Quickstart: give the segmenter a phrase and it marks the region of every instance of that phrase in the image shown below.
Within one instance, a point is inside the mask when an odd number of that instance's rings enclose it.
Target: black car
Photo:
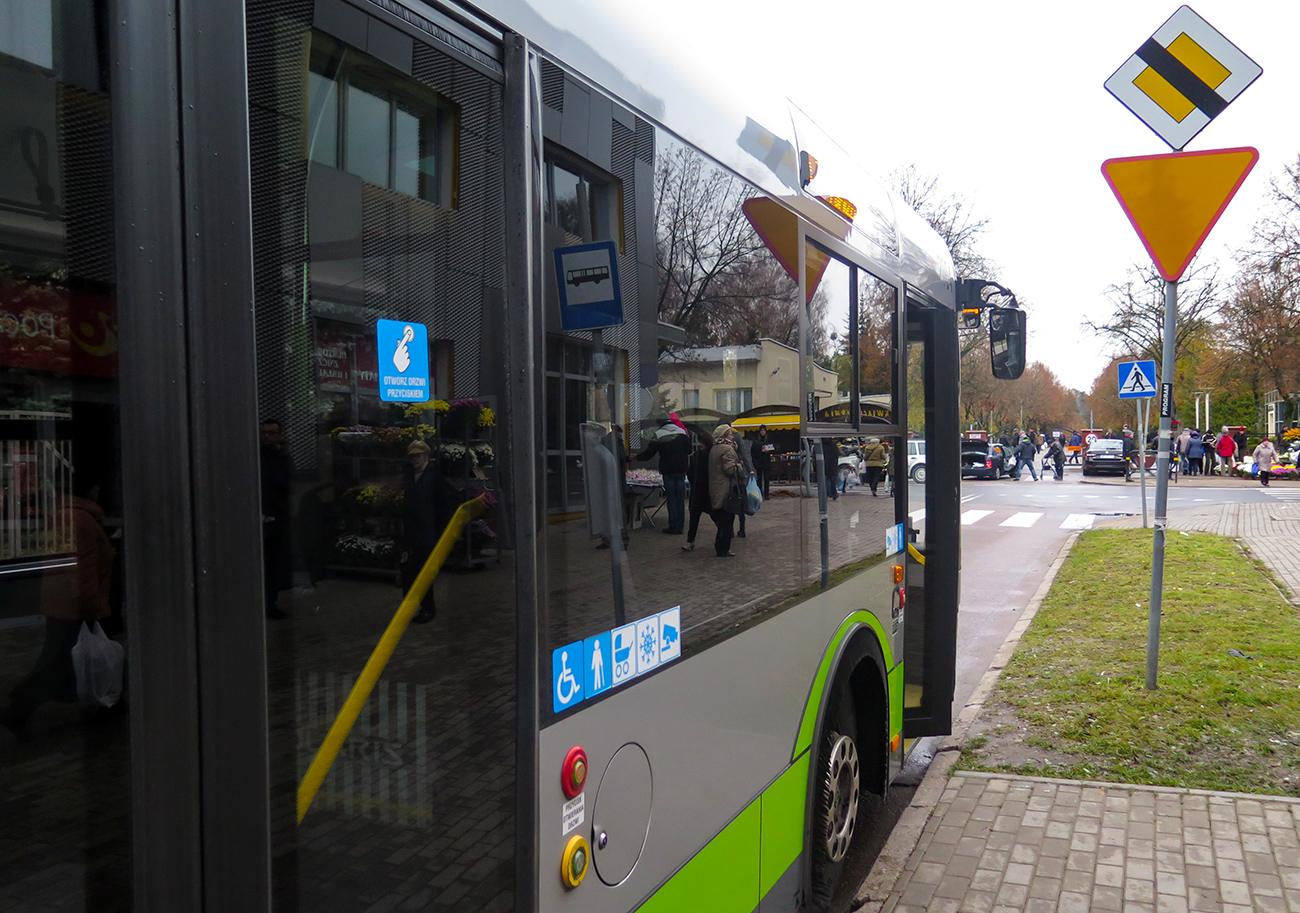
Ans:
[[[1082,471],[1084,476],[1104,473],[1127,474],[1129,464],[1124,454],[1124,441],[1116,439],[1099,439],[1086,449],[1083,456]]]
[[[1014,459],[1009,449],[998,443],[975,439],[962,439],[961,444],[961,478],[969,477],[993,479],[999,479],[1004,475],[1010,475],[1014,464]]]

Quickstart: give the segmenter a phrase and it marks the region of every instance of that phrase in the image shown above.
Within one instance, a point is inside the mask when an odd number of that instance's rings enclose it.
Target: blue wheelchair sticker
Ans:
[[[583,641],[578,641],[554,650],[552,657],[553,707],[556,714],[568,709],[583,701],[584,696],[582,683],[583,675],[584,645]]]

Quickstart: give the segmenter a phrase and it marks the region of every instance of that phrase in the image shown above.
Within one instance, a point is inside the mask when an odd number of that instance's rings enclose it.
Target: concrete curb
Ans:
[[[1077,531],[1069,535],[1019,620],[1007,637],[991,665],[954,723],[953,732],[945,738],[925,774],[910,804],[903,812],[854,899],[852,909],[858,913],[879,913],[890,896],[911,854],[918,844],[926,824],[942,796],[972,726],[982,710],[998,679],[1050,589],[1060,569],[1079,536]]]

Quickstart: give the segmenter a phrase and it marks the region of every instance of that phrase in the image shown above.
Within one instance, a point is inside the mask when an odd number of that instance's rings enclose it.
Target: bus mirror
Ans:
[[[993,376],[999,379],[1014,380],[1021,376],[1026,366],[1026,314],[1023,310],[1004,308],[989,308],[989,338]]]
[[[964,331],[978,329],[981,325],[981,313],[979,309],[975,308],[968,308],[960,311],[959,316],[959,329]]]

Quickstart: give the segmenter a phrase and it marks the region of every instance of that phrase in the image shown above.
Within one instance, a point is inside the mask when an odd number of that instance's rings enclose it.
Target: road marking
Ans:
[[[1096,499],[1100,497],[1099,495],[1086,495],[1088,494],[1081,496],[1085,499]]]
[[[993,511],[987,510],[972,510],[963,511],[961,518],[962,525],[971,525],[986,517],[993,513]]]
[[[1073,530],[1092,529],[1095,518],[1094,514],[1070,514],[1060,525],[1059,529],[1069,529]]]
[[[919,522],[924,519],[926,512],[927,511],[923,508],[909,513],[908,516],[915,522]]]
[[[1006,527],[1013,527],[1028,528],[1034,526],[1041,517],[1042,519],[1043,513],[1027,512],[1018,512],[1006,520],[999,524],[999,526]]]

